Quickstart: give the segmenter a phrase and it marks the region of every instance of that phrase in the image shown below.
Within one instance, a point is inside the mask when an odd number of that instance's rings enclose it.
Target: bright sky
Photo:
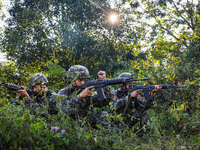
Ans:
[[[0,4],[1,2],[3,6],[2,11],[2,13],[0,10],[0,17],[2,17],[3,13],[7,16],[5,17],[9,17],[9,12],[8,14],[7,8],[9,7],[10,1],[11,0],[0,0]],[[5,56],[5,54],[0,52],[0,63],[2,61],[6,61]],[[3,31],[3,26],[5,26],[6,25],[4,21],[5,20],[1,20],[0,18],[0,29],[1,31],[1,27]]]

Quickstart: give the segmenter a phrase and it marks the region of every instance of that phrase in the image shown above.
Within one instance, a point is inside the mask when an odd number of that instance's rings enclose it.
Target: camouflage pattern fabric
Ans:
[[[122,73],[117,77],[120,78],[127,78],[127,79],[131,77],[135,78],[133,75],[133,74],[125,72],[126,73]],[[117,85],[122,86],[124,84],[119,84]]]
[[[69,82],[73,79],[78,78],[82,78],[89,79],[90,77],[90,76],[89,72],[87,68],[81,65],[73,65],[75,66],[71,66],[68,70],[67,77],[67,81]]]
[[[107,99],[102,102],[101,103],[97,94],[94,94],[90,97],[80,98],[79,93],[81,93],[82,90],[81,90],[77,92],[75,89],[75,91],[71,91],[70,92],[69,87],[62,89],[58,92],[58,96],[65,96],[63,97],[58,99],[57,103],[57,107],[61,108],[66,114],[70,115],[73,119],[77,120],[78,119],[83,119],[83,118],[88,116],[90,110],[89,110],[92,103],[93,103],[93,107],[97,107],[100,108],[110,104],[108,103],[112,101],[112,94],[111,94],[109,86],[107,86],[103,88],[104,93]],[[92,115],[94,116],[90,118],[89,121],[92,125],[97,125],[95,124],[101,123],[102,126],[107,126],[109,123],[109,121],[106,119],[108,115],[107,112],[104,111],[99,113]],[[69,114],[71,113],[72,111],[74,115]],[[102,122],[98,121],[100,120],[104,120]],[[107,122],[105,121],[107,120]]]
[[[141,122],[141,127],[144,123],[145,125],[150,119],[149,115],[148,114],[147,110],[153,107],[154,102],[153,101],[149,102],[140,100],[142,99],[136,98],[131,98],[130,102],[127,108],[125,113],[124,113],[123,117],[125,124],[129,126],[130,127],[134,126],[137,122]],[[111,106],[110,107],[111,112],[113,112],[115,111],[118,115],[123,113],[124,110],[127,102],[128,100],[128,95],[123,95],[121,98],[117,97],[117,91],[115,90],[111,92],[114,96],[115,97],[113,101]]]
[[[98,124],[99,124],[103,127],[107,129],[110,129],[108,128],[112,125],[111,124],[108,112],[106,111],[100,111],[94,114],[90,117],[89,118],[89,122],[92,128],[97,129],[99,129],[95,126]]]
[[[134,76],[130,73],[122,73],[117,77],[120,78],[131,78],[129,77]]]
[[[53,114],[57,114],[58,113],[58,109],[56,105],[57,93],[53,92],[55,91],[49,90],[44,94],[34,94],[33,92],[25,103],[26,106],[30,108],[29,109],[34,113],[32,114],[36,115],[38,111],[39,114],[37,115],[41,115],[41,113],[45,113],[48,112],[48,114],[53,115]]]
[[[28,82],[30,87],[31,87],[37,84],[44,84],[48,83],[48,81],[46,77],[44,77],[46,76],[41,73],[37,73],[35,74],[30,77]]]

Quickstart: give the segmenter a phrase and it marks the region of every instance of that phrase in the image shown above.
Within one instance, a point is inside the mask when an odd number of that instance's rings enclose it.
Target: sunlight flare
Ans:
[[[117,15],[113,14],[111,16],[110,14],[110,19],[112,23],[116,22],[117,20]]]

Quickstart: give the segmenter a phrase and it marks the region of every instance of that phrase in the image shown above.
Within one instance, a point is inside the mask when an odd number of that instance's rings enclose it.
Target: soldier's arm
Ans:
[[[36,98],[38,98],[31,95],[25,102],[25,105],[30,108],[33,109],[31,108],[36,108],[42,106],[40,105],[33,100]]]
[[[153,94],[162,90],[162,87],[158,86],[160,85],[155,85],[155,90],[154,88],[151,92],[151,97],[152,97],[155,95]]]
[[[153,97],[151,101],[144,101],[139,98],[135,99],[134,98],[135,108],[136,109],[142,109],[147,110],[152,108],[154,104],[154,100]]]
[[[158,92],[162,90],[162,87],[159,87],[159,85],[155,85],[155,89],[151,91],[151,95],[152,99],[151,101],[143,101],[139,99],[139,98],[135,100],[135,103],[136,109],[142,109],[140,108],[147,110],[153,108],[154,102],[154,97],[153,99],[154,93]]]
[[[58,97],[57,93],[53,92],[55,91],[50,91],[51,93],[52,94],[48,97],[47,98],[49,102],[48,111],[50,115],[57,114],[58,112],[58,108],[56,104],[57,104],[57,95]]]
[[[26,107],[27,106],[31,104],[32,100],[33,101],[31,97],[29,95],[29,97],[25,102]]]
[[[56,104],[58,108],[68,105],[71,105],[69,104],[73,105],[73,100],[69,97],[71,97],[72,93],[71,94],[68,87],[66,88],[61,89],[58,93],[57,104]]]
[[[25,89],[22,85],[21,88],[22,86],[22,90],[18,90],[15,92],[17,92],[19,97],[24,98],[27,102],[28,98],[30,98],[30,97],[27,91],[26,92],[26,87]]]
[[[115,99],[113,102],[112,106],[114,110],[118,111],[125,108],[126,104],[128,100],[128,96],[125,97],[124,95],[123,97]]]
[[[79,93],[78,95],[76,92],[71,93],[73,92],[69,91],[69,87],[66,88],[62,89],[58,92],[57,108],[58,106],[58,108],[68,105],[66,106],[74,107],[85,106],[86,102],[86,100],[83,96],[83,98],[81,98]]]

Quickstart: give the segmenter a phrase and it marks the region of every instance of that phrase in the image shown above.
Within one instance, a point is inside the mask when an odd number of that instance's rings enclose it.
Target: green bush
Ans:
[[[199,115],[200,101],[199,96],[200,94],[198,82],[185,81],[185,85],[189,87],[167,90],[162,90],[162,92],[155,94],[155,104],[153,109],[148,110],[151,117],[151,131],[147,134],[141,134],[138,123],[131,129],[125,127],[125,128],[123,133],[117,133],[114,128],[113,134],[108,130],[97,124],[98,130],[92,129],[85,119],[76,121],[72,120],[60,109],[57,115],[49,116],[45,109],[33,115],[31,111],[25,106],[23,101],[17,101],[13,103],[9,100],[7,95],[3,94],[0,100],[0,149],[77,149],[146,149],[199,149],[200,144],[199,142],[200,136],[199,132],[200,130]],[[49,63],[49,69],[48,73],[50,78],[51,83],[49,86],[58,89],[62,86],[66,86],[62,80],[66,75],[65,71],[57,66],[58,70],[55,69],[54,64]],[[5,93],[6,89],[2,87],[1,93]],[[107,110],[107,107],[100,109],[101,110]],[[119,87],[115,86],[111,89],[116,89]],[[53,82],[55,78],[57,82]],[[94,111],[98,111],[98,109],[94,109]],[[39,115],[43,113],[43,117]]]

